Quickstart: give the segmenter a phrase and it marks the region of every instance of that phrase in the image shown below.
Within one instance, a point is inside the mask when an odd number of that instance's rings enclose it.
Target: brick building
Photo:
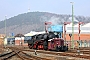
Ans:
[[[25,43],[24,42],[24,35],[20,34],[17,34],[15,37],[15,45],[19,45],[26,46],[29,44]]]

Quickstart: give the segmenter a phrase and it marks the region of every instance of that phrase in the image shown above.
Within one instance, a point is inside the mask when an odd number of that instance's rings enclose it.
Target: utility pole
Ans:
[[[7,17],[6,19],[7,16],[5,14],[5,39],[6,37],[6,23]]]
[[[72,5],[72,47],[74,50],[74,16],[73,5],[74,2],[70,2]]]
[[[6,19],[7,15],[5,15],[5,23],[4,21],[5,27],[4,33],[5,35],[4,39],[5,41],[7,36],[6,33],[6,23],[7,17]],[[3,41],[3,45],[4,47],[4,43]]]

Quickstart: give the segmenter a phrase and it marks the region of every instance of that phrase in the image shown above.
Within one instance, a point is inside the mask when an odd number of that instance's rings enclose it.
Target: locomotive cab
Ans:
[[[49,50],[62,51],[67,51],[68,49],[68,47],[66,46],[64,46],[64,40],[59,38],[54,38],[50,40],[48,40],[48,48]]]

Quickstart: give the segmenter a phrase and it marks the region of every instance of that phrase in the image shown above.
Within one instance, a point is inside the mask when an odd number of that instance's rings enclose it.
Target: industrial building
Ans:
[[[66,41],[68,42],[69,46],[71,46],[72,45],[72,36],[70,37],[70,33],[72,35],[72,31],[73,31],[73,33],[74,35],[73,36],[74,38],[73,38],[74,44],[73,43],[74,47],[78,47],[79,46],[79,47],[90,47],[90,23],[82,23],[82,24],[79,24],[80,22],[79,23],[74,23],[73,30],[72,30],[72,23],[68,24],[65,26],[65,29],[63,29],[63,35],[65,40],[66,39]],[[63,27],[64,28],[64,26]],[[65,30],[65,31],[64,31]]]

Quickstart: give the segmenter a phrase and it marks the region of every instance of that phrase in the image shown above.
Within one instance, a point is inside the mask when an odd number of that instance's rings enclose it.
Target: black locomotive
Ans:
[[[68,46],[65,46],[64,41],[63,39],[59,38],[59,37],[58,33],[52,32],[50,32],[42,34],[38,34],[30,37],[32,38],[28,40],[28,45],[31,50],[32,48],[35,49],[50,50],[63,51],[67,51],[68,50]]]

